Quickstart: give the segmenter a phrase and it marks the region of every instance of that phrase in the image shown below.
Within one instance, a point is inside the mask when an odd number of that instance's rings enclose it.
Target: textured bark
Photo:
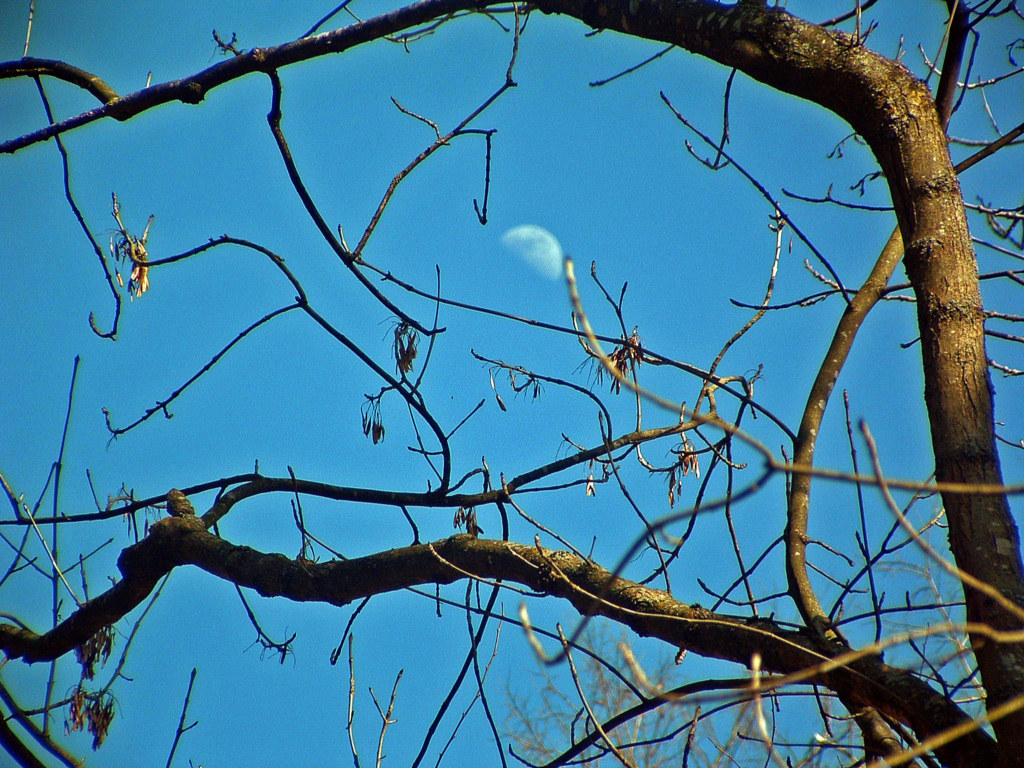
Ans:
[[[808,396],[793,453],[793,463],[802,466],[812,466],[820,426],[834,386],[851,350],[858,331],[868,314],[881,298],[885,288],[903,254],[903,241],[897,229],[887,242],[869,276],[855,296],[850,301],[840,320]],[[805,473],[795,473],[790,484],[785,537],[787,551],[786,568],[790,592],[807,625],[832,637],[836,632],[820,604],[808,577],[806,557],[807,534],[812,476]]]
[[[867,50],[845,34],[825,30],[754,1],[727,6],[700,0],[539,0],[541,11],[573,16],[592,26],[672,43],[738,70],[779,90],[813,101],[842,117],[868,142],[887,178],[906,250],[905,266],[916,295],[927,406],[938,480],[971,484],[1000,485],[977,271],[958,182],[946,146],[942,122],[927,88],[898,63]],[[9,655],[34,660],[57,658],[135,607],[173,566],[189,563],[269,595],[342,604],[361,596],[415,584],[450,582],[471,574],[519,582],[568,600],[582,613],[602,612],[642,634],[656,636],[706,655],[747,663],[753,651],[761,654],[765,668],[785,673],[803,669],[836,650],[800,633],[786,633],[767,621],[754,625],[678,603],[665,594],[621,581],[610,583],[604,571],[573,556],[504,543],[457,539],[341,563],[309,564],[232,545],[208,534],[200,519],[187,515],[158,522],[144,541],[122,553],[123,580],[44,636],[8,624],[0,625],[0,645]],[[340,51],[429,20],[488,3],[468,0],[427,0],[351,27],[276,47],[251,51],[189,77],[122,97],[94,89],[103,106],[0,146],[6,153],[104,117],[124,120],[167,101],[197,103],[216,87],[253,72],[266,72],[317,56]],[[1024,580],[1018,535],[1004,494],[946,494],[943,498],[950,526],[950,544],[958,566],[1024,605]],[[964,721],[960,710],[915,678],[868,658],[814,678],[838,691],[849,707],[870,707],[910,725],[921,739]],[[1015,712],[994,723],[999,749],[978,730],[935,750],[943,761],[953,765],[1020,764],[1024,759],[1024,713]],[[992,707],[1024,693],[1024,645],[992,642],[972,633],[971,642]],[[1009,631],[1022,625],[1015,615],[970,589],[966,591],[968,619],[978,625]],[[809,582],[798,605],[811,626],[818,619]],[[34,73],[61,75],[50,62],[33,61]],[[885,733],[864,734],[880,750]],[[0,77],[25,74],[13,68]]]
[[[843,33],[825,30],[754,1],[727,6],[701,1],[627,0],[545,0],[539,4],[543,11],[573,15],[591,25],[676,44],[741,71],[775,88],[820,104],[846,120],[869,144],[887,178],[905,246],[905,266],[916,295],[927,405],[938,480],[1000,486],[1002,479],[996,445],[977,268],[958,181],[950,158],[942,123],[929,90],[901,64],[870,51]],[[1018,534],[1005,494],[942,494],[948,519],[951,550],[960,568],[996,588],[1019,605],[1024,605],[1024,579]],[[991,708],[1024,693],[1024,645],[989,642],[973,634],[971,640]],[[1024,765],[1024,712],[1018,711],[994,722],[1003,765]],[[1020,619],[972,589],[965,589],[968,620],[1000,630],[1020,629]]]
[[[773,622],[726,615],[679,602],[668,593],[612,576],[608,571],[572,553],[462,535],[429,544],[416,545],[350,560],[314,563],[234,545],[206,531],[199,517],[185,515],[157,521],[143,541],[124,550],[118,562],[124,579],[80,608],[73,616],[42,636],[9,624],[0,624],[0,648],[8,657],[40,662],[60,657],[140,604],[164,575],[174,568],[189,564],[267,597],[345,605],[363,598],[419,585],[452,583],[471,576],[517,583],[543,594],[567,600],[582,615],[602,615],[619,622],[641,636],[654,637],[702,655],[748,665],[754,653],[761,656],[763,671],[796,675],[836,691],[855,710],[870,707],[912,728],[923,739],[969,721],[954,703],[909,673],[885,665],[877,656],[853,655],[834,661],[847,650],[837,645],[823,651],[813,635],[783,629]],[[935,749],[946,764],[968,768],[980,758],[992,763],[996,746],[987,734],[973,729],[963,739]]]
[[[124,121],[162,104],[177,102],[198,105],[213,90],[225,84],[254,73],[265,73],[320,56],[340,52],[460,11],[485,6],[486,2],[474,0],[423,0],[387,13],[329,32],[266,48],[256,48],[218,63],[191,76],[154,85],[121,97],[99,78],[90,73],[47,60],[38,59],[0,64],[0,78],[21,77],[27,74],[56,77],[83,87],[101,101],[103,105],[31,133],[0,143],[0,153],[11,153],[98,120],[109,118]]]
[[[863,736],[865,751],[865,762],[869,764],[875,761],[887,758],[897,759],[905,751],[902,743],[878,712],[871,708],[860,709],[848,706]],[[918,764],[912,760],[906,763],[909,768],[913,768]]]

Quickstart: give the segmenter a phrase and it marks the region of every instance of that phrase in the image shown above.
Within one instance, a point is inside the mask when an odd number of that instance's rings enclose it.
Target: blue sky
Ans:
[[[304,317],[285,316],[247,339],[171,406],[172,413],[109,443],[101,408],[122,426],[180,385],[247,324],[292,300],[291,286],[260,256],[227,247],[152,272],[150,292],[124,305],[117,343],[99,339],[88,329],[89,314],[108,329],[113,307],[100,267],[63,198],[59,153],[49,142],[0,159],[0,418],[5,436],[0,471],[28,501],[39,496],[60,440],[73,358],[81,356],[58,509],[69,515],[93,508],[86,469],[101,500],[125,483],[141,497],[252,469],[347,485],[423,490],[431,474],[405,446],[414,438],[398,398],[385,399],[386,441],[375,448],[361,435],[359,406],[380,384]],[[751,314],[728,301],[760,302],[775,247],[769,204],[732,169],[711,173],[687,154],[685,140],[708,152],[660,101],[659,90],[703,131],[718,136],[727,71],[679,50],[600,89],[587,86],[651,56],[661,47],[535,13],[523,35],[512,88],[473,125],[495,133],[488,224],[480,227],[471,202],[483,194],[484,140],[472,134],[439,151],[401,185],[364,254],[369,261],[430,292],[439,266],[446,297],[566,326],[570,309],[564,286],[540,275],[501,245],[506,230],[527,223],[550,229],[586,277],[592,259],[613,294],[628,279],[624,320],[656,351],[704,367]],[[344,725],[348,669],[327,665],[351,611],[254,600],[265,628],[275,639],[298,632],[294,658],[263,661],[233,588],[197,570],[180,569],[143,623],[116,691],[119,713],[107,742],[90,766],[165,761],[191,668],[199,670],[190,716],[200,723],[182,739],[175,765],[274,764],[300,753],[318,766],[349,763]],[[388,368],[391,326],[387,311],[372,301],[323,245],[290,186],[265,121],[271,94],[266,77],[254,75],[215,91],[199,106],[166,105],[123,124],[102,121],[66,136],[75,197],[101,246],[111,237],[110,195],[117,193],[125,224],[137,233],[154,214],[148,250],[153,257],[178,253],[224,233],[260,243],[283,255],[320,310]],[[283,70],[285,135],[323,215],[355,244],[392,177],[433,139],[432,129],[396,110],[391,99],[449,129],[501,85],[512,37],[483,17],[457,20],[407,50],[385,42]],[[496,381],[510,412],[497,409],[486,370],[468,351],[586,384],[583,353],[573,338],[446,307],[423,393],[442,424],[451,429],[483,398],[486,405],[454,439],[457,477],[486,461],[509,477],[566,453],[561,434],[590,446],[601,438],[592,404],[552,386],[536,401],[514,396],[501,376]],[[331,4],[37,2],[29,54],[64,60],[99,75],[121,93],[197,71],[219,60],[209,32],[236,33],[242,48],[286,42],[307,29]],[[466,617],[451,607],[437,620],[433,602],[406,594],[377,597],[356,623],[357,737],[364,764],[372,758],[379,725],[367,688],[386,701],[398,669],[405,668],[386,748],[392,765],[408,765],[464,654]],[[850,130],[836,118],[737,76],[732,92],[730,153],[771,190],[821,196],[832,182],[836,196],[880,206],[888,199],[882,182],[869,183],[864,198],[847,189],[876,167],[865,147],[846,140],[842,160],[826,158]],[[931,468],[918,351],[912,305],[892,302],[873,312],[838,383],[877,438],[884,467],[896,476],[925,480]],[[770,315],[727,354],[719,373],[747,374],[765,365],[755,396],[795,430],[809,385],[842,307],[835,301]],[[611,567],[638,531],[634,516],[610,484],[589,500],[580,489],[522,497],[527,510]],[[784,199],[786,210],[852,286],[864,277],[895,222],[891,213],[853,213]],[[350,557],[408,543],[409,529],[396,511],[323,504],[304,501],[309,524]],[[262,497],[236,508],[220,529],[231,541],[295,556],[300,546],[287,499]],[[702,522],[674,586],[680,599],[705,601],[694,575],[724,588],[736,570],[720,516]],[[905,32],[906,64],[922,73],[918,41],[934,56],[941,36],[939,3],[913,3],[914,22],[891,18],[884,3],[872,46],[891,55]],[[102,589],[120,549],[129,543],[124,522],[62,530],[65,563],[111,540],[87,565],[91,595]],[[823,483],[815,487],[812,534],[849,546],[857,513],[851,488]],[[782,485],[775,481],[736,513],[745,552],[755,553],[783,528]],[[1018,150],[964,175],[965,196],[1008,206],[1020,204]],[[39,127],[46,121],[31,81],[0,82],[0,133],[5,139]],[[488,689],[494,704],[535,665],[520,632],[506,626]],[[3,606],[40,630],[49,623],[50,597],[42,579],[26,570],[3,591]],[[790,301],[820,289],[802,264],[811,254],[787,232],[774,299]],[[23,51],[27,3],[0,0],[0,57],[15,60]],[[849,469],[840,396],[827,414],[817,463]],[[448,757],[493,761],[489,733],[477,708]],[[664,483],[630,462],[623,469],[651,518],[668,512]],[[1000,418],[1011,441],[1021,436],[1021,382],[995,377]],[[1014,79],[985,93],[1003,131],[1021,121],[1021,85]],[[673,401],[695,401],[697,381],[644,367],[643,383]],[[45,83],[58,117],[93,107],[88,96],[60,82]],[[975,101],[954,119],[953,134],[989,140],[996,136]],[[45,670],[6,665],[3,678],[28,704]],[[583,298],[600,332],[617,335],[617,323],[593,285],[585,282]],[[451,512],[419,510],[415,517],[425,540],[451,535]],[[997,285],[985,287],[990,307],[1019,314],[1019,297]],[[425,323],[434,315],[431,303],[392,290],[389,295]],[[561,605],[531,604],[540,621],[576,624]],[[774,450],[785,437],[764,419],[746,425]],[[789,9],[823,19],[844,4],[793,2]],[[630,397],[612,398],[617,432],[631,427]],[[1024,480],[1021,453],[1003,456],[1007,481]],[[1013,261],[981,249],[981,271],[1011,268]],[[977,62],[979,76],[1002,73],[1007,62],[994,56]],[[990,356],[1014,366],[1012,346],[991,341]],[[63,661],[57,692],[77,682],[74,662]],[[765,571],[764,592],[784,588],[782,569]],[[364,18],[392,7],[368,1],[351,7]],[[646,425],[669,423],[673,416],[647,405]],[[480,517],[487,536],[500,529],[492,510]],[[668,461],[668,443],[647,450],[654,463]],[[519,521],[512,538],[530,542],[534,531]],[[85,753],[87,737],[69,736],[68,747]],[[514,615],[520,598],[508,593],[503,609]],[[632,565],[634,576],[651,569],[649,558]],[[691,502],[696,486],[690,477],[681,503]],[[922,502],[922,520],[938,502]],[[1008,22],[1007,40],[1022,32]]]

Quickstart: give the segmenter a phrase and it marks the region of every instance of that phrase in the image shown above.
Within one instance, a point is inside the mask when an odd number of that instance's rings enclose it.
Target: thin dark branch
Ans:
[[[302,180],[281,127],[282,113],[281,107],[282,93],[282,84],[275,70],[268,72],[272,85],[272,107],[267,116],[268,123],[291,181],[305,208],[324,240],[368,292],[389,311],[422,334],[429,335],[440,331],[427,329],[400,309],[377,289],[359,269],[359,256],[349,251],[335,235],[322,216]]]
[[[106,281],[115,303],[112,325],[109,331],[103,332],[96,326],[94,315],[90,312],[89,323],[91,328],[100,338],[116,339],[121,308],[121,297],[103,251],[93,235],[71,191],[70,172],[68,153],[60,136],[55,133],[55,142],[61,157],[65,197],[79,225],[97,257],[103,270]],[[35,81],[50,127],[54,125],[53,114],[41,81],[37,76]]]
[[[174,755],[181,739],[182,735],[196,725],[197,721],[185,727],[185,722],[194,684],[197,674],[196,668],[193,668],[190,674],[190,678],[183,702],[182,710],[176,730],[174,739],[164,768],[169,768],[172,764]]]
[[[672,43],[646,59],[607,78],[589,82],[590,87],[601,87],[640,69],[661,57],[677,46]]]
[[[107,408],[102,409],[105,417],[107,428],[113,439],[125,434],[158,413],[163,413],[167,419],[173,416],[168,410],[168,406],[188,388],[206,373],[236,345],[252,332],[279,316],[302,307],[302,303],[294,303],[275,310],[256,321],[240,332],[225,346],[220,350],[202,367],[185,382],[164,399],[158,401],[154,406],[147,408],[144,414],[128,425],[121,428],[114,427],[111,421],[110,412]]]
[[[766,188],[741,166],[721,147],[700,131],[675,108],[665,94],[661,91],[660,96],[679,121],[701,138],[709,147],[713,148],[733,166],[760,192],[763,197],[771,203],[778,213],[793,230],[829,273],[843,292],[844,299],[849,302],[843,282],[828,260],[824,256],[787,214],[774,196],[770,194]]]
[[[352,0],[345,0],[326,14],[304,33],[299,37],[304,38],[312,35],[332,18],[347,7]]]

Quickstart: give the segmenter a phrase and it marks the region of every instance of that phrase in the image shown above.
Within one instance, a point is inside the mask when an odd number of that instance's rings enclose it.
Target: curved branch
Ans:
[[[451,479],[451,453],[447,435],[427,408],[419,394],[392,376],[379,365],[365,352],[309,305],[301,307],[310,318],[357,357],[364,364],[405,400],[409,407],[422,417],[436,437],[442,456],[442,470],[440,474],[440,485],[438,492],[448,491]]]
[[[24,768],[46,768],[45,764],[39,759],[17,735],[10,725],[10,720],[5,717],[0,717],[0,746]]]
[[[118,563],[124,579],[83,606],[68,619],[42,636],[10,624],[0,624],[0,647],[7,656],[33,662],[57,658],[83,643],[95,632],[121,618],[140,603],[164,575],[180,565],[191,565],[266,596],[341,606],[374,595],[426,584],[449,584],[466,578],[503,579],[567,601],[582,615],[602,615],[625,625],[641,636],[654,637],[701,655],[746,664],[755,653],[761,655],[764,670],[795,675],[837,691],[851,702],[873,705],[887,715],[910,725],[922,739],[951,727],[962,726],[970,720],[957,706],[910,674],[886,665],[875,656],[862,653],[837,656],[838,648],[823,652],[811,636],[782,629],[770,620],[750,621],[679,602],[667,593],[616,577],[592,562],[575,554],[462,534],[436,542],[396,549],[350,560],[314,564],[235,545],[206,531],[200,518],[186,515],[162,519],[151,526],[148,537],[123,551]],[[985,732],[974,728],[957,742],[937,749],[940,759],[956,767],[994,754],[995,744]]]
[[[215,88],[253,73],[266,73],[313,58],[339,52],[457,12],[485,7],[488,3],[475,0],[422,0],[409,6],[339,29],[275,46],[253,49],[184,78],[155,85],[106,102],[102,106],[47,127],[0,144],[0,153],[11,153],[92,122],[110,117],[119,121],[125,121],[157,106],[175,101],[187,104],[198,104]],[[0,66],[15,70],[19,62],[9,62]],[[15,73],[19,75],[29,75],[28,71]]]
[[[255,321],[241,331],[227,344],[223,347],[205,364],[188,379],[163,400],[158,400],[156,404],[146,409],[143,415],[138,417],[125,427],[114,427],[111,421],[110,412],[104,407],[103,411],[107,428],[113,439],[125,434],[149,419],[156,413],[163,413],[169,417],[168,406],[190,386],[205,374],[237,344],[243,340],[248,335],[277,317],[296,309],[303,308],[303,304],[296,302],[274,310]]]
[[[70,165],[67,149],[58,135],[54,141],[61,157],[65,197],[79,225],[97,257],[103,270],[105,279],[114,300],[114,315],[110,331],[104,332],[96,325],[94,314],[90,313],[89,324],[94,333],[101,338],[116,340],[121,310],[121,296],[114,284],[114,279],[103,251],[85,220],[84,214],[76,201],[71,189]],[[52,126],[54,122],[52,110],[42,82],[38,77],[34,79],[46,114],[48,123]]]
[[[87,91],[103,104],[109,104],[119,98],[119,94],[98,76],[59,60],[43,59],[28,57],[19,60],[0,63],[0,79],[23,77],[49,76],[72,84]]]
[[[207,528],[211,527],[227,514],[234,505],[248,498],[268,493],[295,493],[333,500],[400,507],[451,508],[499,504],[531,483],[602,456],[608,451],[647,442],[678,433],[685,425],[676,425],[628,433],[595,447],[578,452],[525,472],[509,480],[501,487],[474,493],[445,493],[440,489],[427,492],[408,492],[344,486],[288,477],[270,477],[249,473],[222,478],[185,487],[182,491],[186,496],[212,491],[219,491],[218,500],[202,518]],[[116,518],[163,504],[169,494],[162,494],[141,499],[135,499],[102,511],[56,517],[34,517],[36,524],[86,522]],[[27,517],[0,520],[0,527],[30,525]],[[890,487],[897,486],[890,480]]]
[[[984,319],[975,260],[961,192],[949,153],[943,124],[931,92],[903,65],[866,48],[859,39],[805,22],[776,7],[753,1],[727,5],[705,0],[667,4],[654,0],[538,0],[541,11],[571,15],[599,29],[609,29],[677,45],[744,73],[774,88],[823,106],[848,122],[866,140],[885,175],[904,242],[906,271],[916,294],[927,407],[938,481],[981,485],[1002,485],[983,327]],[[1005,495],[942,493],[950,525],[950,543],[959,566],[1019,604],[1024,604],[1024,573],[1018,532]],[[1011,704],[1024,686],[1024,643],[988,643],[982,635],[970,638],[992,709]],[[965,589],[969,623],[1013,632],[1020,626],[1019,619],[974,590]],[[992,724],[1006,756],[1024,754],[1024,711],[1017,710]]]
[[[846,361],[858,331],[869,312],[883,297],[886,286],[903,254],[903,241],[897,228],[886,243],[869,276],[843,313],[808,395],[794,449],[793,464],[812,466],[817,439],[828,401],[840,372]],[[806,556],[810,493],[812,475],[798,472],[793,476],[789,498],[786,531],[786,567],[790,593],[806,623],[821,633],[832,628],[808,578]]]
[[[272,104],[267,120],[291,181],[304,206],[324,240],[372,296],[392,313],[424,335],[431,336],[441,331],[437,329],[428,329],[404,312],[379,291],[359,269],[356,263],[360,258],[358,252],[352,253],[336,238],[316,206],[300,175],[281,127],[282,113],[281,109],[282,85],[275,70],[269,73],[272,85]]]
[[[337,500],[399,506],[436,507],[450,508],[478,506],[502,502],[522,487],[539,479],[587,462],[612,450],[677,433],[681,425],[673,426],[630,433],[593,448],[563,458],[522,474],[505,483],[503,487],[472,494],[446,494],[439,490],[427,492],[406,492],[347,487],[290,478],[257,477],[223,494],[202,518],[205,527],[210,528],[226,515],[234,505],[247,498],[271,492],[291,492]],[[115,514],[123,514],[124,510],[119,508]]]

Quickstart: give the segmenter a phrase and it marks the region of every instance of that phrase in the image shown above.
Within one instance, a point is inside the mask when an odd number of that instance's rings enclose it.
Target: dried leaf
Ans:
[[[132,265],[128,287],[129,297],[133,300],[148,291],[150,286],[148,275],[149,268],[146,264],[148,257],[146,244],[154,216],[150,217],[142,236],[138,237],[130,233],[125,227],[120,216],[121,207],[115,195],[112,195],[112,214],[118,224],[118,234],[111,238],[110,251],[113,258],[122,263],[126,261]],[[114,272],[119,285],[123,287],[123,279],[119,271]]]
[[[66,720],[65,727],[67,732],[75,732],[84,729],[86,717],[86,699],[85,692],[80,685],[74,691],[71,696],[69,704],[69,722]]]
[[[98,699],[91,704],[88,711],[89,726],[89,732],[93,734],[92,750],[99,749],[105,739],[114,715],[114,704],[112,698]]]
[[[132,299],[139,297],[143,294],[148,291],[150,286],[148,276],[149,268],[143,264],[135,263],[131,273],[128,289]],[[146,254],[143,248],[136,256],[142,261],[146,261]]]
[[[612,378],[611,391],[617,395],[621,390],[621,379],[633,374],[635,368],[642,364],[642,341],[638,334],[638,326],[634,328],[629,338],[623,338],[621,345],[616,347],[608,357],[610,364],[618,374]]]
[[[367,395],[367,399],[361,408],[361,423],[364,436],[370,437],[375,445],[380,443],[384,438],[386,432],[380,412],[380,399]]]
[[[453,527],[460,528],[464,526],[467,533],[476,538],[485,531],[478,524],[475,508],[471,507],[467,508],[459,507],[453,521]]]
[[[94,679],[96,664],[100,662],[101,666],[107,662],[111,653],[113,644],[113,632],[109,626],[103,628],[91,636],[86,642],[75,648],[76,660],[82,667],[82,679]]]
[[[92,749],[96,750],[101,746],[107,735],[115,713],[114,702],[113,698],[108,694],[103,695],[89,694],[79,685],[71,695],[69,705],[69,716],[65,723],[65,729],[69,733],[87,729],[93,736]],[[89,696],[96,696],[91,701]]]
[[[395,328],[394,335],[393,352],[397,368],[400,373],[407,374],[413,370],[415,360],[418,353],[418,332],[407,323],[403,321]]]
[[[692,470],[696,478],[700,478],[700,470],[698,458],[694,445],[689,439],[685,439],[679,449],[674,449],[679,456],[677,464],[680,468],[684,477]]]

